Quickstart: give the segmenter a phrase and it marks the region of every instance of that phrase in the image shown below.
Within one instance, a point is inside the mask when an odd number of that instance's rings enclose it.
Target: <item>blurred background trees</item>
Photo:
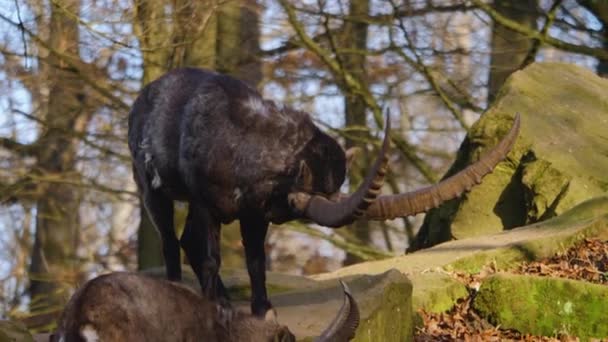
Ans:
[[[390,0],[310,1],[290,0],[0,0],[0,315],[24,318],[32,326],[42,326],[55,315],[74,286],[95,274],[111,270],[147,268],[162,264],[157,236],[141,208],[132,179],[126,141],[127,113],[139,89],[169,69],[182,66],[206,67],[239,77],[259,89],[266,97],[308,111],[321,126],[348,146],[359,146],[345,189],[356,186],[376,146],[385,108],[391,109],[394,130],[390,177],[384,192],[406,191],[438,181],[449,166],[466,131],[492,101],[508,75],[534,61],[565,61],[587,66],[601,75],[608,75],[608,6],[604,1],[564,0],[472,1],[428,0],[406,1]],[[359,223],[347,229],[331,230],[296,222],[272,228],[268,241],[270,270],[308,274],[332,270],[340,265],[401,254],[411,244],[415,245],[423,215],[380,224]],[[223,228],[223,250],[226,267],[243,267],[239,231],[231,225]],[[27,318],[29,310],[46,315]]]

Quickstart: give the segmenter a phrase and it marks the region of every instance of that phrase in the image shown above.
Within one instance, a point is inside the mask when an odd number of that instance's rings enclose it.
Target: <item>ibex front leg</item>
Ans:
[[[187,219],[180,243],[185,252],[191,266],[199,281],[203,294],[208,298],[212,300],[218,300],[223,304],[228,305],[228,295],[219,275],[219,269],[221,264],[221,260],[219,252],[219,242],[220,223],[210,214],[208,209],[198,204],[190,203]]]
[[[265,239],[268,227],[268,222],[257,216],[254,215],[250,216],[245,216],[240,218],[240,223],[241,233],[245,250],[247,267],[250,278],[252,294],[251,305],[252,314],[263,318],[272,307],[268,299],[265,285],[266,279],[265,275],[266,269]]]

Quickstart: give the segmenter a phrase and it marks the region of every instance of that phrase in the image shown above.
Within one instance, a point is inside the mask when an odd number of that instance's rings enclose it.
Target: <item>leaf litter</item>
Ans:
[[[419,310],[424,325],[416,331],[415,341],[419,342],[434,341],[503,341],[507,340],[526,341],[578,341],[579,338],[561,335],[551,336],[535,336],[521,333],[511,329],[503,329],[499,326],[493,325],[475,311],[472,305],[476,293],[484,278],[497,272],[495,265],[489,264],[479,274],[470,274],[463,272],[452,272],[452,276],[467,285],[470,294],[468,297],[459,299],[453,308],[447,312],[441,313],[433,313]],[[513,273],[565,278],[579,280],[599,284],[608,285],[608,240],[592,239],[586,239],[566,251],[538,261],[524,263],[509,271]]]

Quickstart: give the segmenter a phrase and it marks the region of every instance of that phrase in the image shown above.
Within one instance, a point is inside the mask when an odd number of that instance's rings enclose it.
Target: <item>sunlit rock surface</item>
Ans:
[[[587,69],[570,64],[554,63],[537,63],[515,73],[508,79],[495,102],[471,128],[469,136],[462,144],[455,162],[448,174],[455,173],[481,156],[483,152],[495,145],[510,127],[513,116],[518,112],[521,116],[521,132],[516,144],[506,160],[498,165],[494,172],[484,178],[482,183],[460,199],[450,201],[428,214],[418,239],[414,243],[414,248],[428,247],[444,241],[488,234],[544,220],[560,214],[584,201],[605,193],[608,189],[608,95],[608,80],[599,77]]]

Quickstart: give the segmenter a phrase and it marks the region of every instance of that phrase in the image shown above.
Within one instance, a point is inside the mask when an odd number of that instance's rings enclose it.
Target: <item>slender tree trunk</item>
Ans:
[[[135,2],[134,30],[142,50],[143,62],[143,70],[142,85],[146,85],[166,72],[170,64],[171,56],[171,50],[167,47],[170,43],[167,24],[163,24],[167,4],[165,0],[143,0]],[[137,235],[138,241],[137,255],[138,269],[142,270],[164,265],[163,260],[160,238],[140,200],[140,222]]]
[[[514,32],[494,22],[492,31],[491,50],[491,56],[488,89],[488,103],[492,102],[505,81],[514,71],[518,70],[527,55],[528,51],[532,48],[533,40],[523,35]],[[538,17],[536,0],[494,0],[494,8],[501,14],[521,24],[532,28],[536,28],[536,22]]]
[[[602,36],[603,40],[602,44],[604,49],[608,50],[608,1],[581,0],[577,1],[588,10],[595,15],[595,16],[602,24]],[[604,77],[608,77],[608,60],[604,59],[600,59],[596,68],[598,75]]]
[[[596,69],[598,75],[604,77],[608,77],[608,60],[606,59],[600,59],[598,65]],[[607,20],[603,22],[603,45],[604,49],[608,51],[608,17]]]
[[[367,38],[368,24],[361,22],[346,21],[344,25],[343,32],[343,37],[341,37],[341,47],[348,49],[365,51],[367,47]],[[366,105],[362,98],[356,94],[350,93],[345,93],[344,99],[345,109],[345,126],[366,126]],[[365,61],[365,54],[346,54],[340,54],[339,58],[345,69],[350,71],[354,76],[361,80],[366,80]],[[357,161],[352,164],[352,169],[350,173],[351,179],[351,187],[353,188],[361,181],[364,176],[364,165],[367,165],[369,158],[367,151],[363,150],[357,157]],[[359,220],[348,227],[360,243],[366,244],[370,243],[369,223],[363,220]],[[349,12],[351,16],[355,16],[359,15],[364,16],[369,14],[369,0],[351,0],[350,5]],[[361,261],[359,257],[348,253],[344,262],[345,265],[356,263]],[[346,143],[347,148],[351,147],[356,143],[351,140],[347,140]]]
[[[76,256],[79,233],[79,215],[80,193],[74,188],[65,184],[58,183],[44,186],[44,195],[36,202],[36,233],[30,268],[31,285],[29,290],[32,300],[30,308],[34,311],[60,309],[68,295],[65,281],[73,278],[78,270],[78,262]],[[37,143],[41,147],[37,152],[37,164],[35,170],[42,175],[57,176],[73,180],[79,177],[76,167],[76,152],[79,141],[68,133],[75,131],[84,131],[91,116],[90,108],[86,109],[84,105],[86,97],[82,80],[66,65],[52,54],[48,58],[48,82],[50,90],[45,117],[47,124]],[[79,0],[64,0],[51,3],[49,43],[50,47],[62,54],[77,58],[79,54],[78,47],[79,37],[78,24],[60,8],[64,8],[73,13],[78,13],[80,5]]]

